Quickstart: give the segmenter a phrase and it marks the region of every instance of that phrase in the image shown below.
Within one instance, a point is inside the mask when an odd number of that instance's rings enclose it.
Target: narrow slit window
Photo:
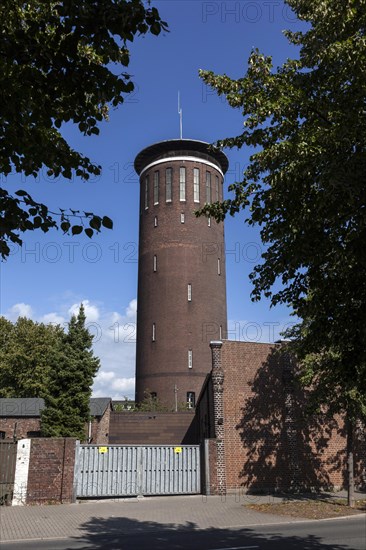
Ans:
[[[156,325],[154,322],[152,325],[152,341],[156,341]]]
[[[181,213],[180,218],[181,223],[184,224],[185,222],[185,214],[183,213]]]
[[[145,209],[148,209],[149,205],[149,176],[147,175],[145,179]]]
[[[186,168],[184,167],[180,167],[180,201],[185,201],[186,199]]]
[[[187,392],[187,407],[188,409],[192,409],[195,408],[195,392],[191,391]]]
[[[172,168],[167,168],[166,171],[165,176],[166,174],[166,202],[171,202],[172,200]]]
[[[153,260],[153,271],[156,272],[157,270],[157,257],[158,256],[154,255]]]
[[[222,337],[222,325],[220,325],[219,330],[219,338],[221,341]]]
[[[216,196],[216,201],[219,201],[219,178],[216,174],[215,182]]]
[[[218,275],[221,275],[221,262],[219,257],[217,264]]]
[[[206,203],[209,204],[211,203],[211,174],[208,170],[206,173]]]
[[[194,202],[196,202],[198,203],[200,199],[199,194],[200,177],[199,170],[198,168],[194,168]]]
[[[207,219],[208,225],[208,227],[211,227],[211,219],[210,215]]]
[[[193,354],[192,350],[188,350],[188,368],[190,368],[190,370],[193,366]]]
[[[157,227],[158,225],[158,218],[156,215],[154,218],[154,227]]]
[[[157,205],[159,202],[159,171],[155,171],[154,174],[154,205]]]
[[[192,300],[192,284],[188,284],[187,290],[187,294],[188,300],[190,303]]]

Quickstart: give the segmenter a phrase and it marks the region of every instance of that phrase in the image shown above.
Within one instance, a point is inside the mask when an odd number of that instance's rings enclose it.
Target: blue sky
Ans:
[[[95,352],[100,356],[102,365],[94,386],[95,396],[134,397],[135,318],[137,285],[138,216],[139,189],[137,176],[133,169],[134,158],[141,149],[157,141],[179,137],[179,118],[177,112],[177,93],[179,89],[183,111],[183,137],[211,142],[221,138],[239,134],[242,130],[242,117],[239,110],[233,110],[202,83],[198,76],[198,69],[205,69],[238,78],[244,74],[251,49],[257,46],[263,53],[273,55],[274,65],[279,65],[288,57],[296,56],[295,48],[289,46],[282,32],[285,28],[299,29],[299,23],[281,0],[209,2],[193,0],[161,0],[152,2],[169,25],[170,33],[157,37],[137,38],[130,48],[131,58],[129,71],[137,88],[119,108],[110,112],[110,122],[102,124],[100,136],[84,138],[72,127],[63,128],[63,133],[73,146],[102,166],[102,175],[90,182],[48,179],[45,172],[36,180],[11,176],[1,182],[11,190],[26,188],[35,198],[56,209],[68,207],[107,215],[114,220],[114,231],[105,230],[95,238],[63,236],[60,232],[27,234],[23,249],[13,246],[10,259],[1,265],[1,313],[14,321],[18,315],[25,315],[39,321],[65,323],[83,300],[86,307],[88,326],[95,336]],[[288,310],[281,307],[270,309],[268,300],[253,304],[250,299],[251,286],[248,277],[263,249],[256,229],[247,227],[242,216],[226,220],[227,285],[229,338],[256,341],[272,341],[291,319]],[[248,161],[249,151],[227,151],[230,164],[224,187],[238,179]]]

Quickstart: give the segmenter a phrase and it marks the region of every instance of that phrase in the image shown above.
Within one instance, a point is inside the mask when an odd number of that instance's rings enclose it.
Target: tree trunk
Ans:
[[[348,488],[348,500],[347,505],[353,508],[355,505],[355,499],[354,474],[354,468],[353,445],[353,433],[354,429],[353,422],[347,418],[346,420],[347,432],[347,458]]]

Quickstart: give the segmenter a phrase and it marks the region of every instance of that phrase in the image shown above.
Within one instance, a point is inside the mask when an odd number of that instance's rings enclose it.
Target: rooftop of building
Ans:
[[[45,406],[44,400],[41,398],[0,398],[0,417],[39,417]],[[100,398],[90,398],[89,405],[89,411],[91,416],[102,416],[107,408],[111,403],[111,397],[102,397]]]
[[[214,161],[224,174],[226,173],[229,163],[225,154],[220,150],[214,147],[209,143],[197,140],[187,139],[173,139],[155,143],[141,150],[136,157],[134,165],[137,173],[140,174],[146,166],[158,159],[172,156],[172,154],[187,155],[192,155],[202,159]]]

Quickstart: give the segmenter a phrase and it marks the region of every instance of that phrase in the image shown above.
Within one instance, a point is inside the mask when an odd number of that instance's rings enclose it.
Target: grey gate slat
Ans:
[[[102,446],[92,445],[77,445],[77,453],[75,478],[77,497],[98,497],[119,496],[179,494],[191,494],[200,493],[200,459],[199,446],[180,446],[180,452],[175,446],[109,445]],[[107,452],[101,452],[100,447],[105,447]]]

